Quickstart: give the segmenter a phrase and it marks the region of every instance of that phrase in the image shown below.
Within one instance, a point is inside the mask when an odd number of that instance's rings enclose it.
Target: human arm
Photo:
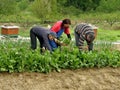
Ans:
[[[79,46],[81,45],[78,46],[80,50],[90,51],[93,50],[93,42],[87,42],[87,46]]]
[[[58,45],[62,46],[66,46],[68,45],[64,43],[55,38],[54,40]]]
[[[70,31],[69,27],[67,28],[65,28],[64,32],[71,41],[71,39]]]
[[[87,43],[88,45],[88,49],[89,51],[93,50],[93,42],[89,43]]]
[[[67,36],[71,41],[71,35],[69,34],[67,34]]]
[[[74,32],[76,45],[79,49],[79,50],[83,50],[84,46],[83,47],[84,43],[84,39],[82,35],[80,33],[79,35],[76,31]]]

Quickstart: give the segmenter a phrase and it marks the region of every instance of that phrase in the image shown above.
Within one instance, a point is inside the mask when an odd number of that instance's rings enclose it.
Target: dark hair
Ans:
[[[95,37],[94,33],[91,32],[86,34],[86,39],[89,34],[89,37],[90,41],[88,42],[92,42],[95,38]]]
[[[66,19],[62,20],[62,26],[65,24],[70,24],[71,26],[71,20],[69,19]]]

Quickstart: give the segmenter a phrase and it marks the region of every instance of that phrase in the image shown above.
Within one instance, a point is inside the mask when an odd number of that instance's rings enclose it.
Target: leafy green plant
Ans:
[[[0,72],[11,72],[9,73],[16,72],[39,72],[48,73],[54,71],[54,70],[60,72],[62,68],[63,69],[75,69],[84,68],[88,68],[99,67],[97,68],[106,67],[119,67],[120,65],[120,54],[119,56],[120,51],[107,48],[108,46],[107,47],[103,47],[100,49],[88,52],[89,51],[84,51],[80,52],[77,47],[75,47],[73,43],[72,43],[66,47],[60,47],[53,52],[52,54],[48,51],[43,54],[40,54],[40,53],[39,49],[38,49],[34,51],[29,48],[30,43],[23,41],[14,41],[9,39],[7,40],[0,41],[0,52],[1,50],[0,57]]]

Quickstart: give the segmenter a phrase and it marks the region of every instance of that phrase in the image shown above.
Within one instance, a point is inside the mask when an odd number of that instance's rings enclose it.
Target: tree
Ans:
[[[73,5],[75,7],[80,9],[84,11],[96,10],[97,6],[98,7],[101,0],[67,0],[66,5],[67,6]]]
[[[47,17],[51,17],[49,16],[54,13],[56,10],[55,11],[56,7],[56,2],[57,4],[56,0],[35,0],[32,5],[32,11],[36,16],[42,20],[47,19]]]
[[[29,0],[20,0],[22,1],[18,2],[18,6],[21,11],[25,10],[28,6],[29,6],[30,2]]]
[[[120,0],[101,0],[100,5],[97,9],[98,11],[105,12],[109,13],[115,11],[119,11],[120,9],[120,7],[119,3],[120,5]]]
[[[16,11],[16,1],[12,0],[0,0],[0,14],[6,14],[4,15],[14,14]]]

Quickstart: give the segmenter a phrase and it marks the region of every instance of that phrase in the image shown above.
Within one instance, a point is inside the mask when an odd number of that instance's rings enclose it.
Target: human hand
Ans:
[[[45,47],[42,47],[42,52],[45,52],[46,51]]]
[[[78,48],[81,50],[87,51],[88,50],[88,46],[79,46]]]
[[[69,46],[67,44],[63,43],[60,45],[65,46]]]

